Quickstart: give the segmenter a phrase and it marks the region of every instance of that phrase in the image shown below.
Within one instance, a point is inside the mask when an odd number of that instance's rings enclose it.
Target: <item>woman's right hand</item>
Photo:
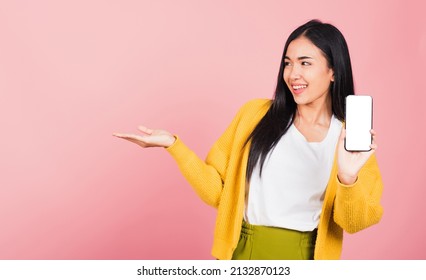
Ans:
[[[139,126],[138,128],[144,135],[130,134],[114,133],[113,135],[119,138],[125,139],[138,145],[144,148],[151,147],[162,147],[166,148],[171,146],[175,142],[176,138],[169,132],[164,130],[150,129],[144,126]]]

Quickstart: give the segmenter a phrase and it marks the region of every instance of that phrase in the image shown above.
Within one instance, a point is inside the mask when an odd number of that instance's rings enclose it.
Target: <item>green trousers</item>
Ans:
[[[310,232],[303,232],[281,228],[274,227],[260,226],[248,224],[244,220],[239,241],[232,258],[234,260],[308,260],[313,259],[317,230]]]

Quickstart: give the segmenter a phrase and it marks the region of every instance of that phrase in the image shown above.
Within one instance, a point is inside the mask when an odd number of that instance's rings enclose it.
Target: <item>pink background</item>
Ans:
[[[292,30],[314,17],[334,24],[345,34],[351,53],[357,93],[373,95],[375,107],[374,125],[378,133],[379,147],[377,154],[385,186],[383,201],[385,213],[380,224],[354,235],[346,235],[342,258],[347,259],[426,259],[426,231],[424,202],[426,191],[424,182],[426,153],[424,72],[426,47],[425,21],[421,1],[243,1],[215,0],[157,1],[51,0],[0,2],[0,259],[212,259],[210,252],[216,210],[201,202],[179,172],[172,158],[162,149],[143,149],[112,136],[112,132],[134,132],[138,124],[167,129],[177,134],[203,158],[242,104],[255,97],[272,98],[284,41]]]

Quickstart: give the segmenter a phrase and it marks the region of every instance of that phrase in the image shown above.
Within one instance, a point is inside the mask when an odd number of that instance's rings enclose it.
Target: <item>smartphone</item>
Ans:
[[[346,136],[344,144],[346,150],[349,151],[365,152],[371,150],[370,146],[372,142],[372,136],[370,132],[372,128],[373,118],[373,101],[371,96],[365,95],[350,95],[346,97],[345,125],[346,131]]]

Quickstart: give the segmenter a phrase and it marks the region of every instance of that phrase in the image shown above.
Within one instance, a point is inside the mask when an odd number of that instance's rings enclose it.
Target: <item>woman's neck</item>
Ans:
[[[332,114],[331,99],[327,99],[321,104],[314,104],[298,105],[297,108],[295,118],[295,123],[302,123],[306,125],[312,125],[329,126]]]

